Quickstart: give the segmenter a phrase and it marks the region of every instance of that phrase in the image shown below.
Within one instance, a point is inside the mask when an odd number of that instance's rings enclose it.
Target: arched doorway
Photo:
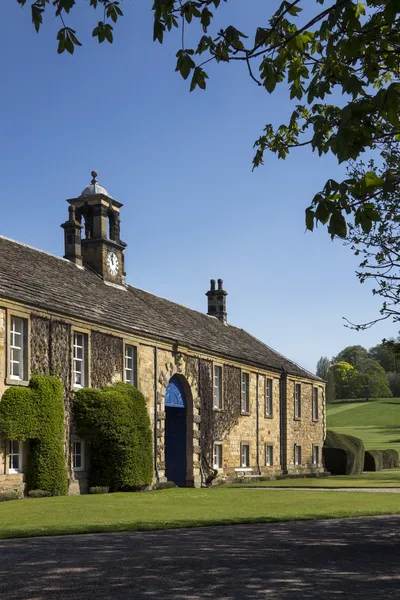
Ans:
[[[165,450],[166,476],[169,481],[173,481],[177,486],[186,486],[187,470],[187,407],[186,396],[183,385],[178,375],[174,375],[171,379],[166,389],[165,400],[166,421],[165,422]]]

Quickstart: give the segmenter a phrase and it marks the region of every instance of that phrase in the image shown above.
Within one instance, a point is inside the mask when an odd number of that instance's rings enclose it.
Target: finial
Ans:
[[[97,183],[97,179],[98,173],[94,170],[93,169],[91,173],[92,177],[92,181],[91,182],[92,184],[96,184]]]

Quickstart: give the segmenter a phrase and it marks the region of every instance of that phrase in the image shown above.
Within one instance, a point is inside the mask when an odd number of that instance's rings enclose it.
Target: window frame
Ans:
[[[240,447],[240,467],[243,468],[250,468],[251,457],[250,452],[250,443],[248,442],[241,442]],[[248,448],[247,464],[244,464],[243,455],[244,457],[244,448]]]
[[[9,439],[7,446],[7,468],[9,474],[17,474],[23,472],[23,443],[19,440],[14,440]],[[13,456],[18,456],[18,468],[11,467],[11,462]],[[12,451],[12,444],[18,444],[18,452]]]
[[[214,441],[213,444],[213,467],[214,469],[219,471],[223,469],[223,442],[221,441]],[[217,464],[216,459],[215,461],[216,455],[216,451],[215,451],[217,447],[220,448],[220,456],[219,456],[221,465]]]
[[[294,386],[294,419],[297,420],[301,420],[302,416],[301,396],[302,394],[301,387],[301,383],[296,383],[295,381]]]
[[[250,415],[250,375],[247,371],[242,371],[241,374],[241,415]],[[246,391],[243,387],[244,381],[246,381]],[[244,397],[246,404],[244,410],[243,401]],[[244,392],[246,392],[244,396]]]
[[[73,471],[76,472],[80,472],[85,470],[85,461],[86,457],[85,446],[85,441],[79,438],[75,438],[72,442],[72,455]],[[75,457],[80,455],[81,459],[81,466],[79,467],[75,466]],[[78,455],[75,451],[75,445],[78,443],[82,444],[81,445],[81,451]]]
[[[314,422],[318,422],[319,420],[319,388],[315,386],[313,386],[312,399],[312,421]]]
[[[302,446],[299,444],[294,444],[294,465],[297,466],[301,466],[302,464]],[[299,452],[299,460],[298,457],[298,450]]]
[[[264,417],[267,418],[273,418],[273,382],[274,382],[273,378],[267,377],[265,377],[265,390]],[[269,382],[270,384],[270,394],[269,391]],[[269,411],[268,404],[270,405],[270,409]]]
[[[123,378],[124,382],[129,384],[137,388],[138,382],[138,346],[134,344],[128,342],[124,342],[123,350],[124,352],[123,360],[124,360]],[[128,370],[126,365],[128,348],[133,350],[132,363],[133,382],[129,381],[128,380],[126,375]]]
[[[270,467],[274,466],[273,461],[274,461],[274,457],[273,444],[269,443],[265,443],[264,458],[265,465],[266,467]],[[270,449],[271,453],[270,459],[268,456],[268,449]]]
[[[316,444],[313,444],[312,449],[312,465],[316,467],[320,466],[320,446]],[[316,454],[315,456],[315,452],[316,450]],[[317,460],[314,459],[317,458]]]
[[[72,382],[71,380],[73,390],[81,389],[86,387],[90,387],[90,331],[83,329],[74,327],[72,330],[71,340],[72,352]],[[79,384],[75,384],[75,373],[79,373],[75,369],[75,361],[80,362],[83,366],[83,371],[81,371],[83,383]],[[81,346],[75,345],[75,336],[79,335],[81,335],[83,339],[83,345]],[[78,348],[82,346],[82,360],[75,356],[75,348]]]
[[[213,364],[213,410],[223,410],[223,369],[222,365],[218,364]],[[217,388],[216,388],[215,384],[216,378],[216,371],[220,372],[219,373],[219,385],[218,390],[219,402],[220,403],[216,404],[216,396],[215,392]]]
[[[17,385],[26,386],[29,384],[30,376],[30,364],[31,360],[30,341],[31,330],[30,313],[12,310],[7,312],[6,352],[6,385]],[[20,349],[22,359],[19,363],[22,367],[22,377],[18,377],[13,374],[11,369],[12,351],[11,339],[13,319],[18,319],[22,321],[21,348],[13,346],[17,349]]]

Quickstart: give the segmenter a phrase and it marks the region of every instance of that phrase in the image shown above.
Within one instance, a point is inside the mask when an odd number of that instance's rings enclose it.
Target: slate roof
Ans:
[[[265,368],[284,369],[291,374],[318,380],[316,376],[303,369],[240,328],[223,324],[217,319],[128,285],[126,290],[106,285],[98,275],[89,269],[81,268],[66,260],[0,236],[0,297],[22,302],[31,306],[63,314],[122,331],[142,334],[153,339],[174,341],[184,346]]]

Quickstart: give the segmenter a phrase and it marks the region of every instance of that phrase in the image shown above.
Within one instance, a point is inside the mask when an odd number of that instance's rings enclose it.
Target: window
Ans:
[[[137,347],[129,345],[125,345],[125,382],[134,385],[138,384],[137,383]]]
[[[313,448],[312,459],[312,463],[314,466],[318,466],[320,461],[319,460],[319,446],[314,445]]]
[[[84,442],[81,440],[73,440],[73,465],[74,471],[84,471]]]
[[[27,365],[27,320],[19,317],[11,317],[10,322],[9,358],[10,356],[9,371],[10,379],[17,380],[28,380]]]
[[[222,459],[223,461],[223,449],[222,442],[214,442],[213,451],[213,465],[214,469],[221,469],[223,466]]]
[[[244,413],[249,413],[250,411],[249,398],[249,374],[247,373],[242,373],[242,380],[241,403],[241,412]]]
[[[295,418],[300,419],[301,417],[301,384],[295,384]]]
[[[273,466],[273,446],[268,444],[266,444],[265,447],[265,466]]]
[[[295,443],[294,450],[294,459],[295,465],[301,465],[302,461],[302,459],[301,446],[296,444]]]
[[[9,473],[16,473],[21,472],[22,466],[22,445],[20,441],[14,440],[9,440]]]
[[[265,381],[265,416],[268,417],[272,417],[273,413],[273,380],[268,378]]]
[[[222,409],[222,366],[214,366],[214,374],[213,397],[213,404],[214,408],[218,409]]]
[[[313,421],[318,421],[319,416],[318,397],[318,388],[314,387],[313,389],[313,393],[312,412],[312,417]]]
[[[241,467],[245,468],[250,466],[250,448],[249,444],[242,444],[241,447]]]
[[[84,387],[88,384],[87,375],[87,341],[88,337],[86,333],[74,332],[73,337],[73,383],[74,387]]]

